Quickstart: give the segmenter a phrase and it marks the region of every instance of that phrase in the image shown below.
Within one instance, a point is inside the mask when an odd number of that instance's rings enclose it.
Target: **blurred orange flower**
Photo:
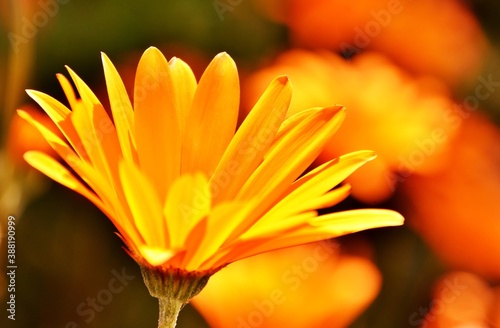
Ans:
[[[366,255],[348,252],[331,242],[325,241],[281,250],[259,255],[239,262],[224,269],[211,279],[206,287],[191,303],[200,311],[211,327],[226,328],[246,328],[253,327],[270,328],[278,327],[301,328],[337,328],[346,327],[371,303],[378,293],[381,283],[381,276],[378,270]]]
[[[436,282],[429,308],[422,307],[410,316],[409,323],[415,326],[429,328],[468,327],[481,328],[498,327],[500,323],[498,320],[500,312],[498,306],[500,299],[500,294],[485,281],[480,277],[470,273],[464,272],[456,271],[445,274]]]
[[[359,55],[349,62],[334,54],[324,52],[320,53],[293,50],[280,55],[274,64],[250,76],[246,82],[243,105],[247,111],[272,77],[278,74],[287,74],[294,83],[294,96],[290,106],[289,115],[294,114],[305,108],[340,102],[348,108],[348,114],[345,121],[337,133],[330,141],[320,157],[320,162],[355,149],[374,149],[379,156],[376,160],[364,166],[346,180],[353,185],[352,195],[361,200],[370,203],[383,201],[391,195],[399,178],[392,177],[397,173],[432,172],[442,165],[445,155],[447,141],[454,133],[452,124],[445,119],[445,114],[453,106],[446,88],[433,79],[426,77],[414,78],[407,75],[383,56],[373,53]]]
[[[499,219],[500,207],[500,173],[499,169],[500,157],[500,130],[487,119],[476,113],[456,112],[454,116],[456,124],[460,124],[460,132],[450,146],[453,156],[445,168],[429,176],[411,175],[403,185],[402,189],[411,207],[407,206],[411,224],[422,236],[442,259],[454,268],[463,269],[496,279],[500,278],[500,223]]]
[[[456,85],[466,80],[472,80],[479,72],[488,48],[486,38],[477,20],[461,0],[421,0],[417,1],[407,0],[376,0],[342,1],[323,0],[315,1],[313,6],[309,0],[274,0],[273,5],[265,4],[266,9],[275,17],[288,25],[294,45],[315,48],[324,48],[345,53],[349,55],[367,50],[375,50],[385,54],[397,63],[412,72],[431,74],[441,78],[451,85]]]
[[[17,115],[13,115],[9,128],[7,147],[7,152],[11,161],[17,166],[26,167],[26,162],[23,158],[23,155],[29,150],[35,150],[43,152],[53,157],[57,156],[56,152],[50,147],[49,143],[45,140],[40,132],[33,126]],[[42,122],[52,133],[61,136],[61,135],[55,124],[51,121],[49,117],[39,111],[38,109],[31,105],[25,105],[20,108],[41,123]]]

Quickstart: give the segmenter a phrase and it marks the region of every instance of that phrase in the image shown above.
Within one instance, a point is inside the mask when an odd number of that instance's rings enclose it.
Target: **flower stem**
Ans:
[[[181,301],[173,299],[165,298],[158,298],[159,302],[159,315],[158,328],[172,328],[176,327],[177,319],[181,309],[184,305]]]

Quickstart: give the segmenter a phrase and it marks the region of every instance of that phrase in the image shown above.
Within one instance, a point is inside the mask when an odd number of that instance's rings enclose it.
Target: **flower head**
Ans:
[[[141,266],[165,270],[212,273],[231,262],[264,252],[337,236],[369,228],[401,224],[403,220],[399,213],[383,210],[362,210],[320,215],[315,210],[330,207],[343,199],[350,193],[348,184],[331,190],[359,167],[375,157],[372,151],[357,151],[330,161],[299,178],[320,152],[342,122],[345,110],[340,106],[306,110],[285,120],[291,96],[290,82],[283,76],[274,79],[240,127],[236,130],[240,94],[237,70],[233,60],[225,53],[217,54],[197,83],[190,67],[177,57],[167,61],[157,48],[148,48],[140,59],[135,79],[133,103],[128,97],[119,74],[106,55],[102,57],[112,119],[92,91],[72,70],[67,68],[80,97],[76,96],[68,80],[61,75],[58,77],[72,110],[46,94],[30,90],[29,94],[49,115],[65,136],[61,139],[37,119],[22,111],[20,115],[34,124],[80,179],[51,157],[35,150],[26,153],[25,158],[33,166],[53,179],[88,198],[112,220],[131,255]]]
[[[405,208],[409,223],[420,235],[438,257],[451,268],[468,271],[496,281],[500,278],[500,246],[498,242],[500,231],[500,223],[499,219],[500,205],[498,201],[500,197],[500,129],[485,116],[477,112],[465,117],[458,106],[458,111],[453,111],[451,116],[457,124],[457,134],[450,142],[449,148],[453,155],[442,169],[431,174],[414,174],[402,185],[401,192],[408,199],[407,204],[412,204]]]

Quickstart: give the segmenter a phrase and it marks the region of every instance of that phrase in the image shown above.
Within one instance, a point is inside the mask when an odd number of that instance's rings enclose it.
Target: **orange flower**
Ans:
[[[482,278],[467,272],[449,272],[441,277],[436,283],[434,288],[432,300],[429,308],[422,307],[410,316],[410,325],[428,328],[463,327],[472,327],[479,328],[498,327],[498,314],[500,314],[499,308],[497,307],[500,294],[492,288]],[[429,312],[424,317],[425,311]]]
[[[57,156],[54,150],[50,147],[49,143],[45,140],[38,130],[17,115],[12,117],[9,127],[7,146],[7,152],[13,163],[17,166],[24,166],[27,164],[23,159],[23,154],[29,150],[37,150],[48,154],[53,157]],[[60,135],[58,130],[49,117],[40,113],[37,109],[30,105],[24,105],[22,110],[41,122],[55,134]]]
[[[353,185],[353,195],[360,200],[373,203],[385,200],[392,194],[397,180],[391,175],[401,172],[431,172],[442,166],[447,140],[453,133],[450,123],[444,119],[446,111],[453,107],[445,88],[429,78],[424,77],[418,78],[410,77],[382,56],[372,53],[359,55],[351,62],[347,62],[339,56],[329,53],[315,53],[297,50],[293,50],[280,55],[272,66],[262,69],[247,80],[244,97],[246,106],[255,102],[257,96],[272,77],[278,74],[289,75],[294,84],[294,96],[288,113],[292,114],[315,105],[322,106],[338,101],[349,109],[349,114],[336,135],[329,142],[319,159],[320,162],[356,149],[374,149],[379,157],[356,172],[347,181]],[[428,156],[428,144],[432,143],[432,156]]]
[[[496,279],[500,278],[500,244],[498,240],[500,233],[499,215],[500,211],[500,174],[498,169],[500,160],[500,132],[497,127],[479,114],[462,111],[450,113],[449,118],[460,125],[459,134],[450,146],[453,156],[445,168],[427,176],[416,174],[410,176],[402,186],[403,191],[412,207],[407,209],[411,224],[422,236],[442,259],[454,268],[463,269]]]
[[[224,328],[235,327],[241,328],[256,327],[266,328],[283,327],[336,328],[347,327],[373,300],[379,291],[381,283],[381,275],[375,266],[366,256],[342,250],[335,244],[324,241],[263,254],[238,262],[224,269],[212,278],[203,291],[191,302],[212,327]]]
[[[68,81],[62,75],[58,76],[73,111],[48,95],[35,91],[28,91],[60,128],[67,141],[56,136],[40,122],[21,111],[20,115],[35,125],[58,153],[81,178],[83,183],[52,158],[40,152],[29,152],[24,156],[29,163],[53,179],[85,196],[97,206],[112,220],[132,256],[141,266],[146,283],[152,295],[160,299],[160,307],[175,305],[177,310],[202,288],[209,276],[227,264],[256,254],[375,227],[402,224],[403,218],[395,212],[382,210],[349,211],[318,216],[316,209],[329,207],[345,198],[349,192],[348,185],[330,190],[375,155],[370,151],[358,151],[328,162],[298,179],[320,152],[342,122],[345,112],[341,105],[305,111],[284,121],[291,95],[290,83],[285,76],[274,79],[245,121],[235,134],[239,103],[239,81],[236,67],[232,59],[224,52],[216,56],[197,83],[189,66],[175,57],[169,63],[157,48],[148,48],[139,62],[135,80],[133,105],[129,100],[124,85],[115,68],[106,55],[102,56],[113,121],[109,117],[94,93],[72,70],[68,69],[82,99],[77,99]]]
[[[289,25],[292,41],[297,46],[306,46],[312,48],[323,48],[353,54],[368,50],[380,51],[402,66],[413,72],[431,74],[441,78],[452,85],[456,85],[467,79],[473,80],[479,72],[488,49],[486,38],[477,20],[466,6],[459,0],[421,0],[417,1],[405,0],[376,0],[342,1],[320,0],[313,3],[306,0],[274,0],[274,6],[265,5],[272,10],[272,15]]]

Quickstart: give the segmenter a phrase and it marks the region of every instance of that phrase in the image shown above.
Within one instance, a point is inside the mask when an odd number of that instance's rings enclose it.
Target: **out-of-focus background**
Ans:
[[[23,90],[36,89],[63,101],[64,97],[54,75],[65,72],[64,64],[70,66],[96,91],[104,105],[107,101],[100,56],[102,50],[114,61],[127,85],[131,86],[139,56],[149,45],[159,47],[167,57],[178,56],[191,65],[198,78],[215,54],[226,50],[236,61],[242,82],[241,116],[245,116],[274,75],[289,75],[295,90],[289,114],[308,108],[339,103],[349,108],[345,123],[316,163],[358,149],[374,149],[380,156],[348,179],[354,189],[351,197],[331,211],[368,207],[392,208],[401,212],[407,220],[403,227],[379,229],[340,238],[330,242],[289,249],[233,264],[216,275],[198,298],[181,313],[178,327],[372,327],[500,327],[500,22],[500,3],[493,0],[370,0],[348,1],[322,0],[186,0],[182,1],[76,0],[1,0],[0,5],[0,227],[3,238],[0,242],[0,317],[1,327],[156,327],[157,303],[145,290],[138,266],[126,255],[110,221],[84,198],[50,181],[28,167],[21,158],[26,150],[35,148],[50,151],[37,133],[14,113],[20,107],[36,115],[44,115]],[[7,320],[7,216],[16,217],[16,321]]]

